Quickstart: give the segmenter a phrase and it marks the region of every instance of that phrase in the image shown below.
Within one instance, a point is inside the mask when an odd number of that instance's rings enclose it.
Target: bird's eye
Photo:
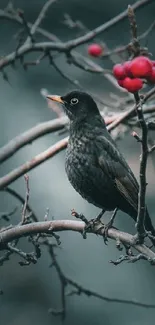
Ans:
[[[78,103],[78,99],[76,98],[72,98],[71,100],[71,104],[77,104]]]

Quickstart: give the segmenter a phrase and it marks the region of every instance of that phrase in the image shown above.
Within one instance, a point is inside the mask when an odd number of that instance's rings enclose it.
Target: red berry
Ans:
[[[147,78],[147,77],[151,76],[152,70],[152,64],[149,58],[148,58],[144,56],[139,56],[132,60],[130,66],[130,70],[132,74],[134,77]]]
[[[123,84],[124,80],[125,79],[121,80],[117,80],[117,82],[119,85],[119,86],[124,88]]]
[[[119,80],[120,79],[124,79],[126,76],[124,68],[122,64],[116,64],[113,68],[113,73],[115,77],[115,78]]]
[[[151,75],[148,79],[149,82],[154,83],[155,83],[155,66],[153,66],[152,70],[152,74]]]
[[[88,48],[88,54],[95,57],[98,57],[102,55],[103,49],[101,45],[97,44],[94,43],[94,44],[89,45]]]
[[[127,76],[132,77],[132,74],[130,69],[131,63],[131,61],[128,61],[124,62],[123,66],[126,74]]]
[[[137,78],[134,78],[132,79],[128,77],[126,77],[123,81],[123,87],[128,90],[128,91],[132,93],[136,92],[142,88],[143,87],[143,83],[141,79]]]

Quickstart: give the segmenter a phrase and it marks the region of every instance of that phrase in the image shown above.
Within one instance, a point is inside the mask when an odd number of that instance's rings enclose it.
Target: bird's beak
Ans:
[[[64,102],[61,97],[62,96],[52,95],[47,95],[46,97],[51,100],[55,101],[59,103],[64,104]]]

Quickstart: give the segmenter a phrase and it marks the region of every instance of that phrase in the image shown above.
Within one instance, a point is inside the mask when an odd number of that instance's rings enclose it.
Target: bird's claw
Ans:
[[[104,225],[100,227],[99,230],[100,231],[103,229],[102,233],[105,245],[107,245],[108,239],[108,230],[112,227],[113,223],[111,219],[107,224],[102,224]]]
[[[116,214],[118,209],[116,208],[113,212],[109,222],[102,227],[103,229],[103,236],[104,242],[107,246],[108,238],[108,231],[111,227],[112,228]]]
[[[83,238],[86,238],[86,233],[89,232],[94,231],[96,226],[101,223],[102,223],[100,220],[105,212],[105,211],[103,208],[102,210],[97,216],[97,217],[92,219],[86,223],[83,231]]]
[[[89,223],[86,223],[82,234],[84,239],[86,239],[86,233],[89,232],[94,231],[95,228],[98,223],[101,223],[99,219],[98,218],[97,216],[96,218],[94,218],[89,221],[87,222]]]

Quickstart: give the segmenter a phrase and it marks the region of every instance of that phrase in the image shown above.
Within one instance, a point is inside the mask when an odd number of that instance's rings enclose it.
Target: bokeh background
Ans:
[[[108,262],[120,256],[115,247],[115,243],[111,241],[105,246],[102,239],[90,234],[85,241],[80,234],[63,232],[61,236],[62,248],[57,251],[58,259],[63,270],[68,276],[80,283],[85,287],[107,296],[128,299],[135,299],[142,302],[155,303],[155,269],[145,262],[140,262],[133,264],[125,263],[116,267]],[[15,255],[0,268],[0,288],[5,292],[0,298],[0,323],[4,325],[61,324],[61,319],[48,314],[49,307],[60,308],[60,284],[56,272],[49,267],[50,259],[45,249],[37,264],[26,267],[20,267],[18,263],[19,259]],[[0,78],[0,108],[1,112],[0,125],[0,146],[20,133],[43,121],[47,121],[56,117],[55,113],[50,110],[40,93],[41,88],[46,88],[50,93],[63,94],[74,88],[56,72],[46,59],[38,67],[30,67],[26,73],[18,62],[15,70],[11,67],[6,68],[10,84]],[[56,220],[72,218],[69,211],[73,208],[91,218],[98,213],[98,209],[87,203],[76,193],[67,180],[64,168],[65,151],[61,153],[29,173],[30,179],[30,204],[40,220],[43,220],[47,206],[50,210],[50,217],[54,216]],[[138,325],[153,324],[155,317],[155,309],[147,309],[121,304],[103,302],[94,298],[82,296],[67,298],[67,316],[64,324],[97,325],[101,324],[112,325],[116,324],[123,325]],[[98,0],[94,2],[89,0],[62,0],[54,3],[49,10],[41,26],[55,34],[63,40],[70,40],[78,31],[68,29],[63,23],[63,14],[68,13],[75,19],[79,19],[90,29],[105,22],[126,8],[129,3],[127,0]],[[66,65],[65,59],[62,54],[57,60],[61,69],[80,81],[84,88],[105,98],[109,97],[109,92],[117,92],[104,78],[84,72],[73,66]],[[63,137],[56,133],[47,135],[24,148],[0,167],[0,176],[23,163],[44,150]],[[19,29],[18,24],[1,19],[0,36],[0,56],[4,56],[16,48],[16,40],[14,36]],[[100,36],[111,49],[118,45],[125,44],[129,41],[129,30],[127,18]],[[119,146],[138,178],[140,147],[130,134],[119,141]],[[41,0],[28,1],[24,0],[13,0],[14,7],[24,9],[25,17],[30,21],[34,21],[45,1]],[[154,19],[155,1],[144,8],[137,11],[137,20],[140,34],[146,30]],[[149,161],[147,176],[148,176],[147,200],[150,213],[153,217],[154,211],[155,183],[155,173],[152,162]],[[119,213],[116,222],[116,226],[129,232],[134,232],[134,225],[132,220],[126,215]],[[0,211],[7,211],[20,204],[6,194],[0,193]],[[22,178],[11,185],[24,196],[25,192],[25,186],[24,179]],[[154,55],[155,49],[154,40],[155,30],[148,40],[149,51]],[[19,223],[20,211],[12,219],[12,223]],[[112,68],[110,60],[104,60],[104,68]],[[0,0],[0,10],[7,6],[7,1]],[[22,248],[28,251],[30,247],[22,240]],[[87,55],[85,45],[78,50]],[[29,55],[29,59],[34,59],[35,55]],[[136,1],[130,0],[130,5]],[[43,38],[36,36],[38,40]]]

